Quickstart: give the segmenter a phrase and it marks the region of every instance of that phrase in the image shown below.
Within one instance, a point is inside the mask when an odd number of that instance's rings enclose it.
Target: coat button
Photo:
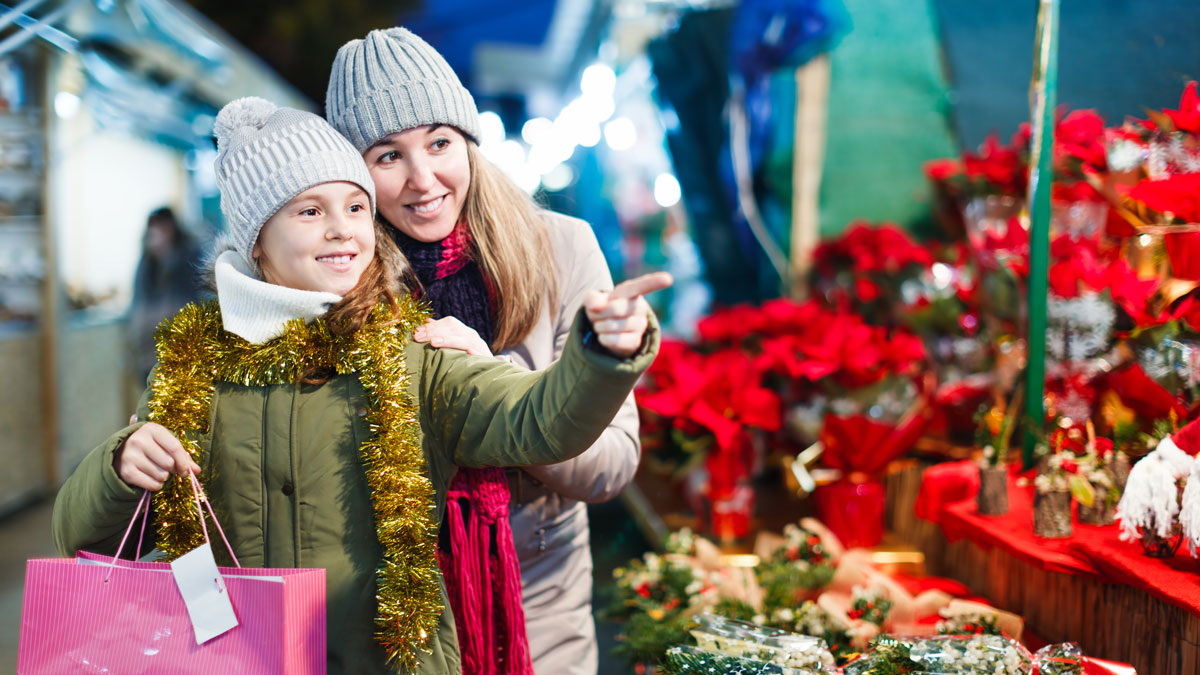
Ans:
[[[362,418],[366,417],[368,413],[368,409],[364,406],[359,406],[355,409],[355,413],[357,417]]]
[[[290,482],[283,484],[281,489],[282,493],[287,496],[291,496],[294,492],[294,486]]]

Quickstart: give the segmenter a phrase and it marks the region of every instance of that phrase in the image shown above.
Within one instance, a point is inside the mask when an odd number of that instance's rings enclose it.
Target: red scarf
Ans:
[[[520,571],[508,515],[510,496],[504,468],[460,469],[450,484],[447,500],[446,522],[450,541],[449,551],[440,550],[438,555],[457,628],[464,675],[533,675],[523,610]],[[395,239],[424,285],[424,295],[438,316],[455,316],[488,340],[493,334],[492,325],[475,325],[490,320],[495,302],[493,285],[471,258],[470,232],[462,221],[443,241],[429,244],[398,234]]]
[[[504,468],[482,469],[460,469],[451,483],[447,498],[447,521],[450,531],[451,551],[439,551],[439,558],[457,627],[464,675],[533,675],[522,604],[520,572],[511,528],[508,519],[509,491]],[[464,516],[462,502],[467,501],[469,513]]]

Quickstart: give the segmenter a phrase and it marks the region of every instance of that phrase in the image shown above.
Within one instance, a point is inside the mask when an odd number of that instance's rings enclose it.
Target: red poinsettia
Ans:
[[[1050,291],[1062,298],[1074,298],[1079,296],[1081,292],[1087,290],[1098,291],[1106,288],[1112,256],[1103,249],[1101,243],[1096,239],[1084,237],[1078,238],[1068,235],[1060,235],[1052,240],[1050,246],[1050,258],[1055,261],[1048,270]]]
[[[799,335],[786,335],[764,340],[761,346],[763,351],[755,358],[754,367],[758,372],[779,374],[793,380],[803,379],[815,382],[836,372],[838,368],[837,362],[831,359],[814,358],[805,353],[804,346],[808,343],[808,339]]]
[[[1074,455],[1081,455],[1085,452],[1086,438],[1086,430],[1082,424],[1073,424],[1067,427],[1055,426],[1050,434],[1049,441],[1050,450],[1055,453],[1066,451]],[[1064,459],[1064,463],[1069,460]]]
[[[932,264],[933,257],[927,248],[917,243],[895,224],[885,223],[875,226],[862,221],[854,221],[838,238],[824,242],[817,247],[812,255],[819,274],[830,277],[840,269],[847,268],[860,273],[874,273],[897,274],[910,265],[927,266]]]
[[[1188,328],[1195,332],[1200,332],[1200,302],[1198,302],[1195,295],[1191,295],[1177,302],[1171,313],[1173,318],[1181,319]]]
[[[1176,129],[1200,135],[1200,97],[1197,93],[1197,82],[1190,81],[1182,94],[1178,110],[1164,109],[1163,114],[1170,118]]]
[[[764,302],[760,309],[760,323],[763,336],[774,336],[799,334],[811,329],[819,324],[819,319],[823,311],[819,304],[815,301],[797,302],[787,299],[777,299]]]
[[[1007,222],[1006,228],[990,229],[985,232],[980,244],[979,257],[984,264],[991,266],[1001,262],[1021,278],[1028,277],[1029,261],[1029,233],[1017,217],[1011,217]]]
[[[1173,174],[1164,179],[1156,180],[1144,179],[1131,188],[1118,187],[1118,191],[1127,193],[1129,197],[1141,202],[1157,212],[1173,215],[1176,220],[1187,223],[1200,223],[1200,173],[1195,174]]]
[[[964,167],[962,162],[956,159],[950,158],[944,158],[927,161],[923,166],[923,171],[928,179],[936,183],[942,183],[956,176],[962,175],[964,171]]]
[[[992,188],[988,191],[997,194],[1024,196],[1027,190],[1027,167],[1020,146],[1002,146],[996,136],[992,134],[987,137],[977,153],[964,152],[962,158],[965,175],[973,181],[981,181]]]
[[[1082,201],[1103,201],[1104,197],[1089,183],[1083,180],[1067,180],[1054,182],[1052,186],[1052,200],[1058,203],[1068,203]]]
[[[1124,260],[1118,260],[1111,265],[1107,276],[1106,287],[1115,303],[1127,313],[1139,329],[1160,324],[1178,317],[1172,317],[1169,308],[1159,312],[1152,311],[1150,302],[1157,292],[1159,284],[1157,279],[1142,280]]]
[[[676,418],[683,414],[690,402],[704,385],[706,375],[703,355],[686,343],[676,340],[662,340],[658,355],[648,370],[645,378],[637,393],[636,400],[640,407],[666,418]]]
[[[737,344],[747,337],[758,332],[761,328],[762,318],[760,310],[750,305],[737,305],[713,312],[699,321],[697,325],[697,331],[701,341],[714,344],[723,345]]]
[[[642,408],[673,420],[674,427],[689,430],[703,430],[712,434],[719,449],[736,448],[746,426],[776,432],[781,424],[782,404],[777,393],[761,386],[761,379],[749,356],[738,349],[726,349],[707,356],[691,351],[684,353],[672,345],[664,366],[658,365],[665,355],[662,351],[651,370],[651,384],[636,397]]]
[[[1093,110],[1076,110],[1062,116],[1056,124],[1055,133],[1055,150],[1056,164],[1068,168],[1080,165],[1090,166],[1094,169],[1101,169],[1106,166],[1106,150],[1103,119]]]

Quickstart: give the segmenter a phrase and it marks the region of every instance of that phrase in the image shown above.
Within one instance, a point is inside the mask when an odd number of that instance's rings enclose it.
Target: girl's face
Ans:
[[[327,292],[344,296],[354,287],[374,256],[375,234],[368,195],[360,186],[347,182],[330,182],[314,186],[292,199],[264,224],[252,252],[260,267],[265,281],[294,289]]]
[[[453,127],[428,125],[391,134],[364,152],[364,159],[375,182],[378,211],[388,222],[413,239],[425,242],[439,241],[449,235],[460,218],[470,180],[470,171],[466,137]]]

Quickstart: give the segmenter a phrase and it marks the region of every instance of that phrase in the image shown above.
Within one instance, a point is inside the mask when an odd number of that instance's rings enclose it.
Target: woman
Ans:
[[[416,335],[436,346],[500,357],[529,369],[545,368],[561,355],[571,319],[589,288],[611,288],[611,278],[592,231],[586,223],[541,209],[478,152],[479,120],[473,99],[441,56],[422,39],[402,28],[375,31],[342,47],[334,61],[326,101],[326,118],[360,150],[379,189],[378,212],[411,264],[436,318]],[[507,509],[520,570],[525,623],[534,672],[547,675],[594,675],[598,664],[591,610],[592,568],[585,503],[611,500],[632,480],[639,458],[637,415],[631,395],[597,442],[575,460],[552,466],[463,475],[453,489],[465,512],[457,515],[452,504],[442,555],[456,613],[483,616],[512,615],[512,606],[493,607],[476,592],[479,585],[470,572],[473,558],[489,554],[503,581],[509,528],[502,522]],[[499,637],[487,631],[460,631],[466,671],[492,657],[487,644]],[[482,551],[461,540],[473,528],[494,525],[497,547]],[[512,505],[499,504],[507,486]],[[523,673],[519,663],[499,672]]]
[[[461,673],[455,629],[436,562],[436,533],[451,478],[459,466],[480,467],[559,461],[582,451],[600,434],[655,351],[654,326],[634,283],[609,295],[589,296],[587,311],[579,314],[563,359],[552,369],[536,375],[497,361],[421,345],[410,338],[425,317],[398,282],[403,262],[388,238],[376,236],[374,186],[357,152],[321,118],[256,99],[241,99],[226,106],[217,118],[217,176],[229,231],[213,264],[218,302],[188,306],[164,325],[158,336],[159,363],[138,411],[139,419],[90,452],[59,492],[53,515],[54,541],[64,556],[80,550],[112,552],[144,489],[154,491],[158,549],[173,558],[202,543],[187,482],[170,476],[199,472],[240,562],[251,567],[316,567],[326,569],[329,673]]]

